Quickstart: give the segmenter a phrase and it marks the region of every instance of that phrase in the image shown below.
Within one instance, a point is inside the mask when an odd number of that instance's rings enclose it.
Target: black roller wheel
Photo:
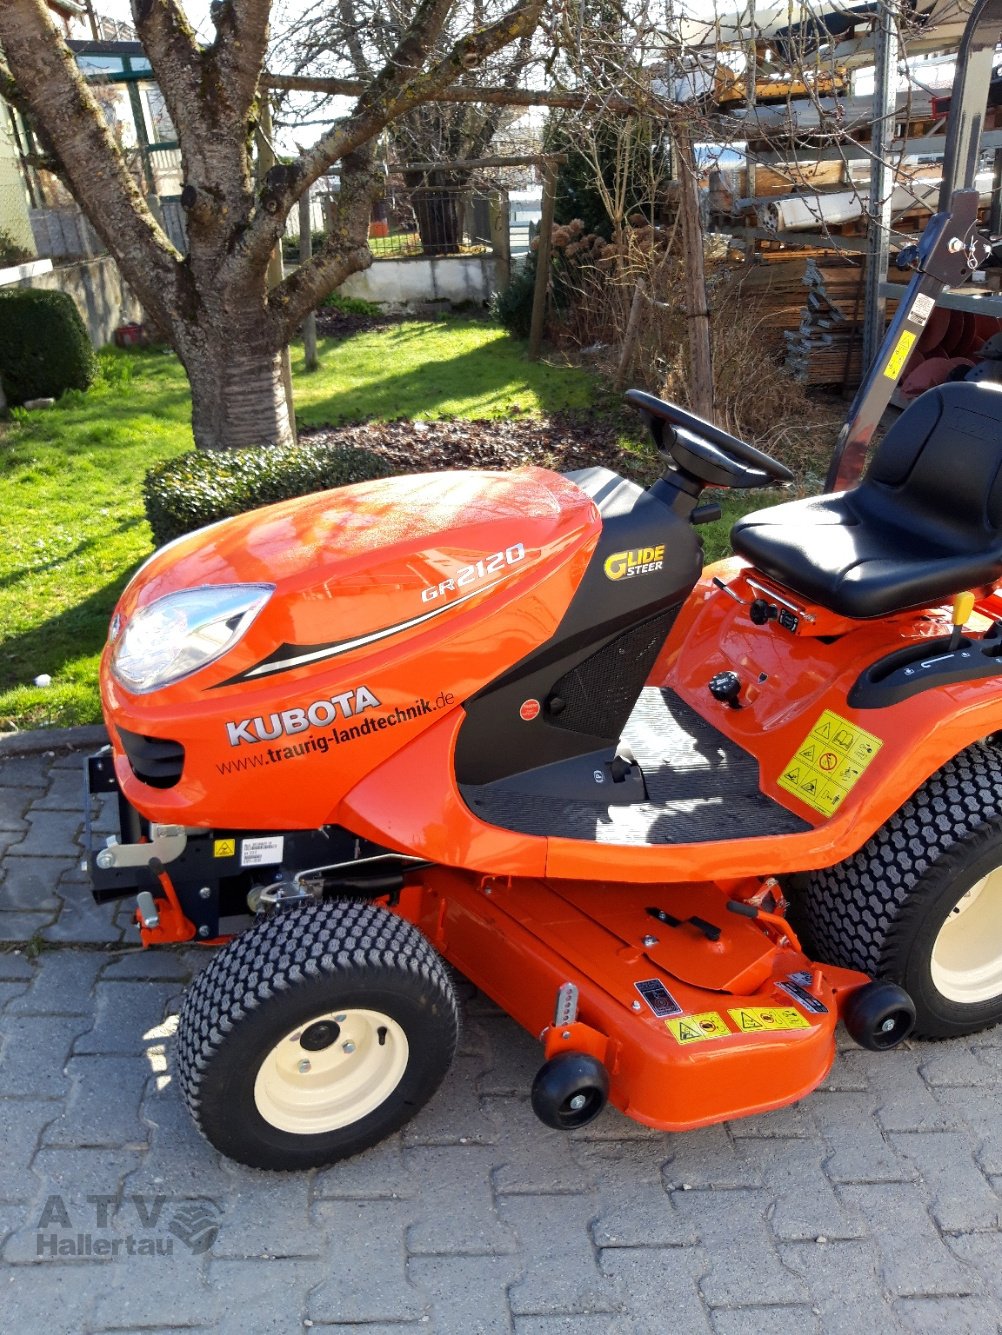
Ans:
[[[596,1117],[603,1110],[608,1094],[609,1081],[606,1067],[594,1057],[582,1053],[564,1052],[550,1059],[541,1067],[534,1080],[531,1093],[531,1101],[534,1112],[547,1125],[556,1129],[569,1130],[585,1125]]]
[[[941,1038],[977,1032],[1002,1021],[1002,755],[986,743],[964,750],[928,780],[857,854],[831,869],[810,875],[801,906],[801,921],[807,921],[809,942],[819,959],[852,968],[901,984],[915,1004],[917,1036]]]
[[[181,1091],[201,1133],[223,1154],[257,1168],[295,1170],[329,1163],[363,1151],[400,1127],[429,1100],[451,1064],[458,1038],[458,1006],[444,963],[415,927],[383,908],[359,902],[315,903],[273,914],[231,942],[194,981],[185,998],[178,1029],[177,1062]]]
[[[902,1043],[913,1030],[915,1019],[915,1007],[907,993],[897,984],[878,980],[863,986],[850,996],[844,1008],[842,1018],[851,1037],[862,1047],[875,1051],[888,1051]]]

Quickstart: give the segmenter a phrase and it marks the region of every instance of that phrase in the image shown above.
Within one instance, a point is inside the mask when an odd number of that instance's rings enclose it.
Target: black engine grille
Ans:
[[[562,707],[548,714],[548,722],[560,728],[618,739],[678,612],[680,606],[675,606],[631,628],[605,645],[558,680],[553,687],[549,700],[562,702]]]

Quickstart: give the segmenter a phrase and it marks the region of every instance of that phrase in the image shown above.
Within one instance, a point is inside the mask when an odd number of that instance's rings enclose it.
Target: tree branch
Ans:
[[[339,0],[339,11],[344,30],[345,40],[357,77],[371,82],[373,75],[359,37],[359,26],[352,8],[351,0]]]
[[[373,261],[368,244],[368,228],[373,200],[382,184],[381,174],[375,171],[371,143],[365,149],[344,159],[341,186],[334,210],[333,223],[324,246],[310,261],[301,265],[270,293],[268,306],[283,330],[284,341],[290,340],[305,317],[328,292],[339,286],[351,274],[368,267]]]
[[[439,35],[452,4],[452,0],[421,0],[409,26],[379,74],[362,95],[356,108],[356,114],[363,113],[383,102],[422,66],[432,44]]]
[[[4,83],[16,70],[17,105],[28,110],[48,143],[59,143],[59,158],[72,193],[101,237],[117,257],[127,281],[158,321],[167,324],[165,300],[176,293],[180,258],[157,223],[127,168],[100,108],[77,69],[76,63],[50,18],[44,0],[9,0],[0,6],[0,38],[7,60]]]
[[[296,161],[271,173],[263,209],[259,209],[231,262],[255,267],[265,264],[281,233],[288,211],[301,194],[335,162],[357,151],[395,118],[436,97],[440,89],[445,88],[496,51],[534,30],[545,0],[522,0],[492,25],[459,39],[445,58],[376,101],[363,94],[352,114]],[[430,6],[443,0],[428,0]]]
[[[259,80],[268,44],[271,0],[215,0],[209,11],[217,30],[216,40],[204,55],[207,64],[218,76],[229,99],[231,116],[240,126],[239,133],[244,134],[244,124],[258,94]]]
[[[137,34],[158,76],[158,81],[172,121],[180,135],[189,129],[198,112],[198,97],[201,78],[201,55],[192,28],[175,0],[133,0],[132,9]]]
[[[575,110],[604,111],[615,114],[636,115],[641,109],[640,100],[615,95],[591,94],[574,91],[540,92],[496,86],[473,87],[459,85],[442,87],[429,99],[449,103],[493,104],[522,107],[549,107]],[[324,93],[330,95],[358,96],[370,86],[365,81],[336,78],[282,75],[266,72],[262,76],[262,86],[275,91],[300,91]],[[651,111],[664,113],[664,104],[653,94],[649,99]]]
[[[322,138],[301,160],[303,181],[299,192],[323,173],[333,162],[354,151],[396,117],[436,97],[439,92],[496,51],[534,29],[545,0],[522,0],[495,23],[456,42],[449,54],[425,73],[416,75],[379,104],[373,104],[363,95],[351,116],[337,128]]]
[[[502,104],[494,104],[492,111],[484,115],[481,124],[465,145],[465,156],[476,158],[483,155],[496,134],[504,109]],[[529,59],[532,40],[532,34],[526,34],[519,41],[516,60],[511,63],[503,82],[503,87],[510,90],[514,87],[525,64]]]

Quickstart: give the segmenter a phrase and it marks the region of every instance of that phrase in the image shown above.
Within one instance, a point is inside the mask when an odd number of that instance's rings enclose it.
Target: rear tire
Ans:
[[[451,1064],[458,1037],[458,1004],[445,964],[414,926],[379,906],[358,902],[315,903],[273,914],[233,940],[197,977],[185,997],[178,1028],[177,1063],[181,1091],[201,1133],[222,1153],[251,1167],[297,1171],[355,1155],[398,1129],[429,1100]]]
[[[1002,756],[988,744],[977,744],[959,754],[931,777],[857,854],[833,868],[811,874],[801,903],[810,941],[818,958],[900,984],[910,995],[916,1007],[916,1036],[941,1039],[980,1031],[1002,1021]]]

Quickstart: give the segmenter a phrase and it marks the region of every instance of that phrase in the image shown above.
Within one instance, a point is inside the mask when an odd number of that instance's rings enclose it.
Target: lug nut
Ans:
[[[299,1073],[304,1074],[308,1073],[311,1068],[311,1062],[307,1059],[303,1059],[298,1062],[298,1068]]]
[[[335,1022],[339,1024],[343,1024],[347,1018],[345,1014],[339,1014],[335,1016]]]
[[[350,1055],[355,1052],[356,1046],[353,1042],[349,1040],[342,1045],[342,1049],[346,1054]]]

